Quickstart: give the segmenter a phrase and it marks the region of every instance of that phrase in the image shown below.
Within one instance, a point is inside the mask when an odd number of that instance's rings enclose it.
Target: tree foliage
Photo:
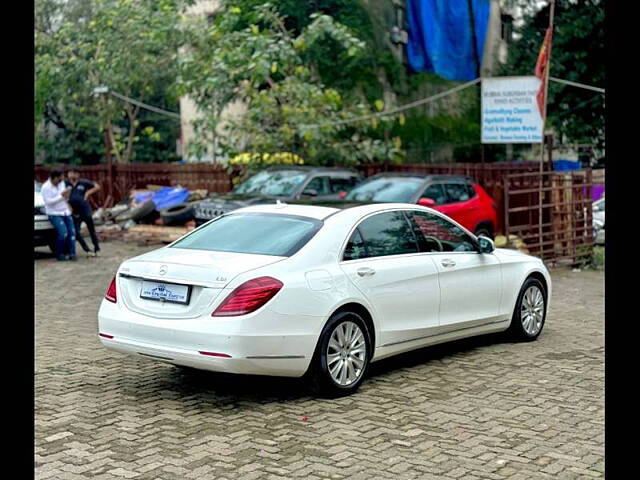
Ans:
[[[346,67],[363,53],[366,44],[351,31],[328,15],[317,12],[309,16],[309,23],[296,32],[287,27],[286,20],[273,5],[266,3],[256,5],[248,11],[230,1],[221,11],[208,29],[202,28],[202,20],[193,20],[189,30],[191,34],[189,52],[182,63],[181,78],[182,91],[192,97],[203,116],[194,125],[197,133],[192,153],[201,157],[215,144],[225,153],[232,155],[241,152],[289,152],[303,157],[307,163],[326,164],[399,160],[402,154],[398,140],[385,135],[378,120],[364,124],[335,124],[340,120],[382,109],[381,99],[373,108],[364,102],[344,97],[337,89],[326,87],[321,78],[321,63],[307,53],[329,39],[336,46],[331,56],[335,65]],[[223,116],[224,109],[236,101],[247,107],[242,116]],[[313,128],[309,124],[322,125]]]
[[[550,72],[551,76],[567,80],[595,86],[604,87],[605,82],[604,17],[604,2],[597,0],[556,0],[553,41]],[[561,84],[550,82],[549,87],[547,115],[548,126],[552,127],[570,142],[577,143],[595,144],[600,147],[604,145],[604,95],[595,92]],[[510,46],[508,63],[502,74],[509,75],[532,75],[549,19],[550,8],[547,6],[539,11],[528,8],[523,26],[516,31],[520,38]],[[527,0],[518,0],[526,6],[531,2]]]
[[[134,158],[134,145],[138,143],[152,147],[163,143],[175,148],[176,125],[170,126],[149,114],[142,114],[140,108],[107,95],[95,95],[94,88],[105,85],[112,91],[143,101],[149,101],[175,109],[176,99],[168,96],[177,74],[177,54],[181,39],[179,27],[183,2],[171,0],[36,0],[35,36],[36,94],[35,109],[37,149],[48,159],[98,156],[103,149],[103,131],[107,133],[117,162],[128,162]]]

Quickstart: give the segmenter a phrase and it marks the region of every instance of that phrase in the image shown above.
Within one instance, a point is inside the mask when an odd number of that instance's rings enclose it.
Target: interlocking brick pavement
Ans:
[[[82,258],[77,262],[57,262],[40,250],[36,258],[36,420],[36,479],[50,479],[347,479],[562,479],[595,478],[604,476],[603,377],[604,276],[602,272],[553,270],[554,296],[545,329],[536,343],[512,344],[495,335],[429,348],[373,364],[370,375],[356,395],[330,400],[315,398],[299,380],[185,372],[173,366],[125,356],[102,349],[96,335],[98,305],[114,272],[122,260],[150,249],[120,242],[107,242],[102,258]]]

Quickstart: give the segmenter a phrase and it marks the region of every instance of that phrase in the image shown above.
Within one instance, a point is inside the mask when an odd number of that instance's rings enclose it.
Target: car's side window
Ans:
[[[342,191],[347,192],[353,188],[357,182],[357,177],[344,177],[340,178],[329,178],[331,193],[338,193]]]
[[[466,201],[470,199],[469,191],[466,184],[458,183],[449,183],[444,186],[447,197],[447,203],[454,203]]]
[[[363,239],[358,229],[356,229],[353,233],[347,244],[343,257],[343,260],[352,260],[366,257],[366,251]]]
[[[372,257],[394,255],[419,252],[415,234],[408,220],[400,210],[395,212],[385,212],[374,215],[362,221],[358,227],[360,233],[366,248],[366,257]]]
[[[435,201],[435,205],[441,205],[447,203],[446,196],[442,184],[433,184],[428,186],[425,190],[421,196],[421,198],[429,198]]]
[[[466,186],[469,196],[470,199],[476,197],[477,195],[477,193],[474,188],[473,185],[469,184],[466,185]]]
[[[315,177],[308,183],[303,192],[303,194],[313,190],[319,195],[326,195],[330,194],[329,188],[327,184],[328,182],[328,177]]]
[[[475,245],[470,236],[459,227],[440,216],[428,212],[414,211],[409,214],[414,224],[418,234],[421,251],[426,252],[472,252],[476,251]]]

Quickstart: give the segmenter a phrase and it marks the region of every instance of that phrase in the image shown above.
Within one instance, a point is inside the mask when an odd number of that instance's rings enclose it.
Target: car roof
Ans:
[[[238,213],[263,213],[272,214],[293,215],[307,217],[322,220],[335,216],[336,217],[358,219],[371,213],[380,212],[393,209],[408,209],[428,211],[436,211],[432,209],[415,204],[405,203],[380,203],[357,205],[341,209],[314,205],[292,204],[282,202],[277,203],[263,204],[250,206],[235,210],[229,213],[230,215]]]
[[[228,214],[230,215],[240,213],[263,213],[302,216],[322,220],[335,213],[340,211],[340,209],[321,206],[290,204],[283,202],[276,203],[263,204],[250,206],[234,210]]]
[[[284,170],[294,170],[301,171],[309,173],[346,173],[351,174],[362,175],[357,170],[349,168],[343,167],[325,167],[321,166],[299,165],[272,165],[261,171]]]
[[[471,177],[461,175],[439,174],[425,174],[410,172],[383,172],[367,178],[367,180],[379,178],[415,178],[432,181],[449,181],[465,183],[471,182],[476,183]]]

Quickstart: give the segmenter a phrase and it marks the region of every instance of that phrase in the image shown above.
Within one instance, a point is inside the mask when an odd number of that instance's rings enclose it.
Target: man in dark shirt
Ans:
[[[90,255],[90,250],[88,246],[80,233],[81,222],[85,222],[90,234],[94,248],[93,256],[98,256],[100,249],[98,239],[92,217],[92,210],[87,200],[91,195],[100,190],[100,185],[85,179],[81,179],[78,169],[71,168],[68,172],[67,186],[71,187],[71,191],[68,202],[72,209],[74,224],[76,231],[76,237],[81,246],[86,253]]]

